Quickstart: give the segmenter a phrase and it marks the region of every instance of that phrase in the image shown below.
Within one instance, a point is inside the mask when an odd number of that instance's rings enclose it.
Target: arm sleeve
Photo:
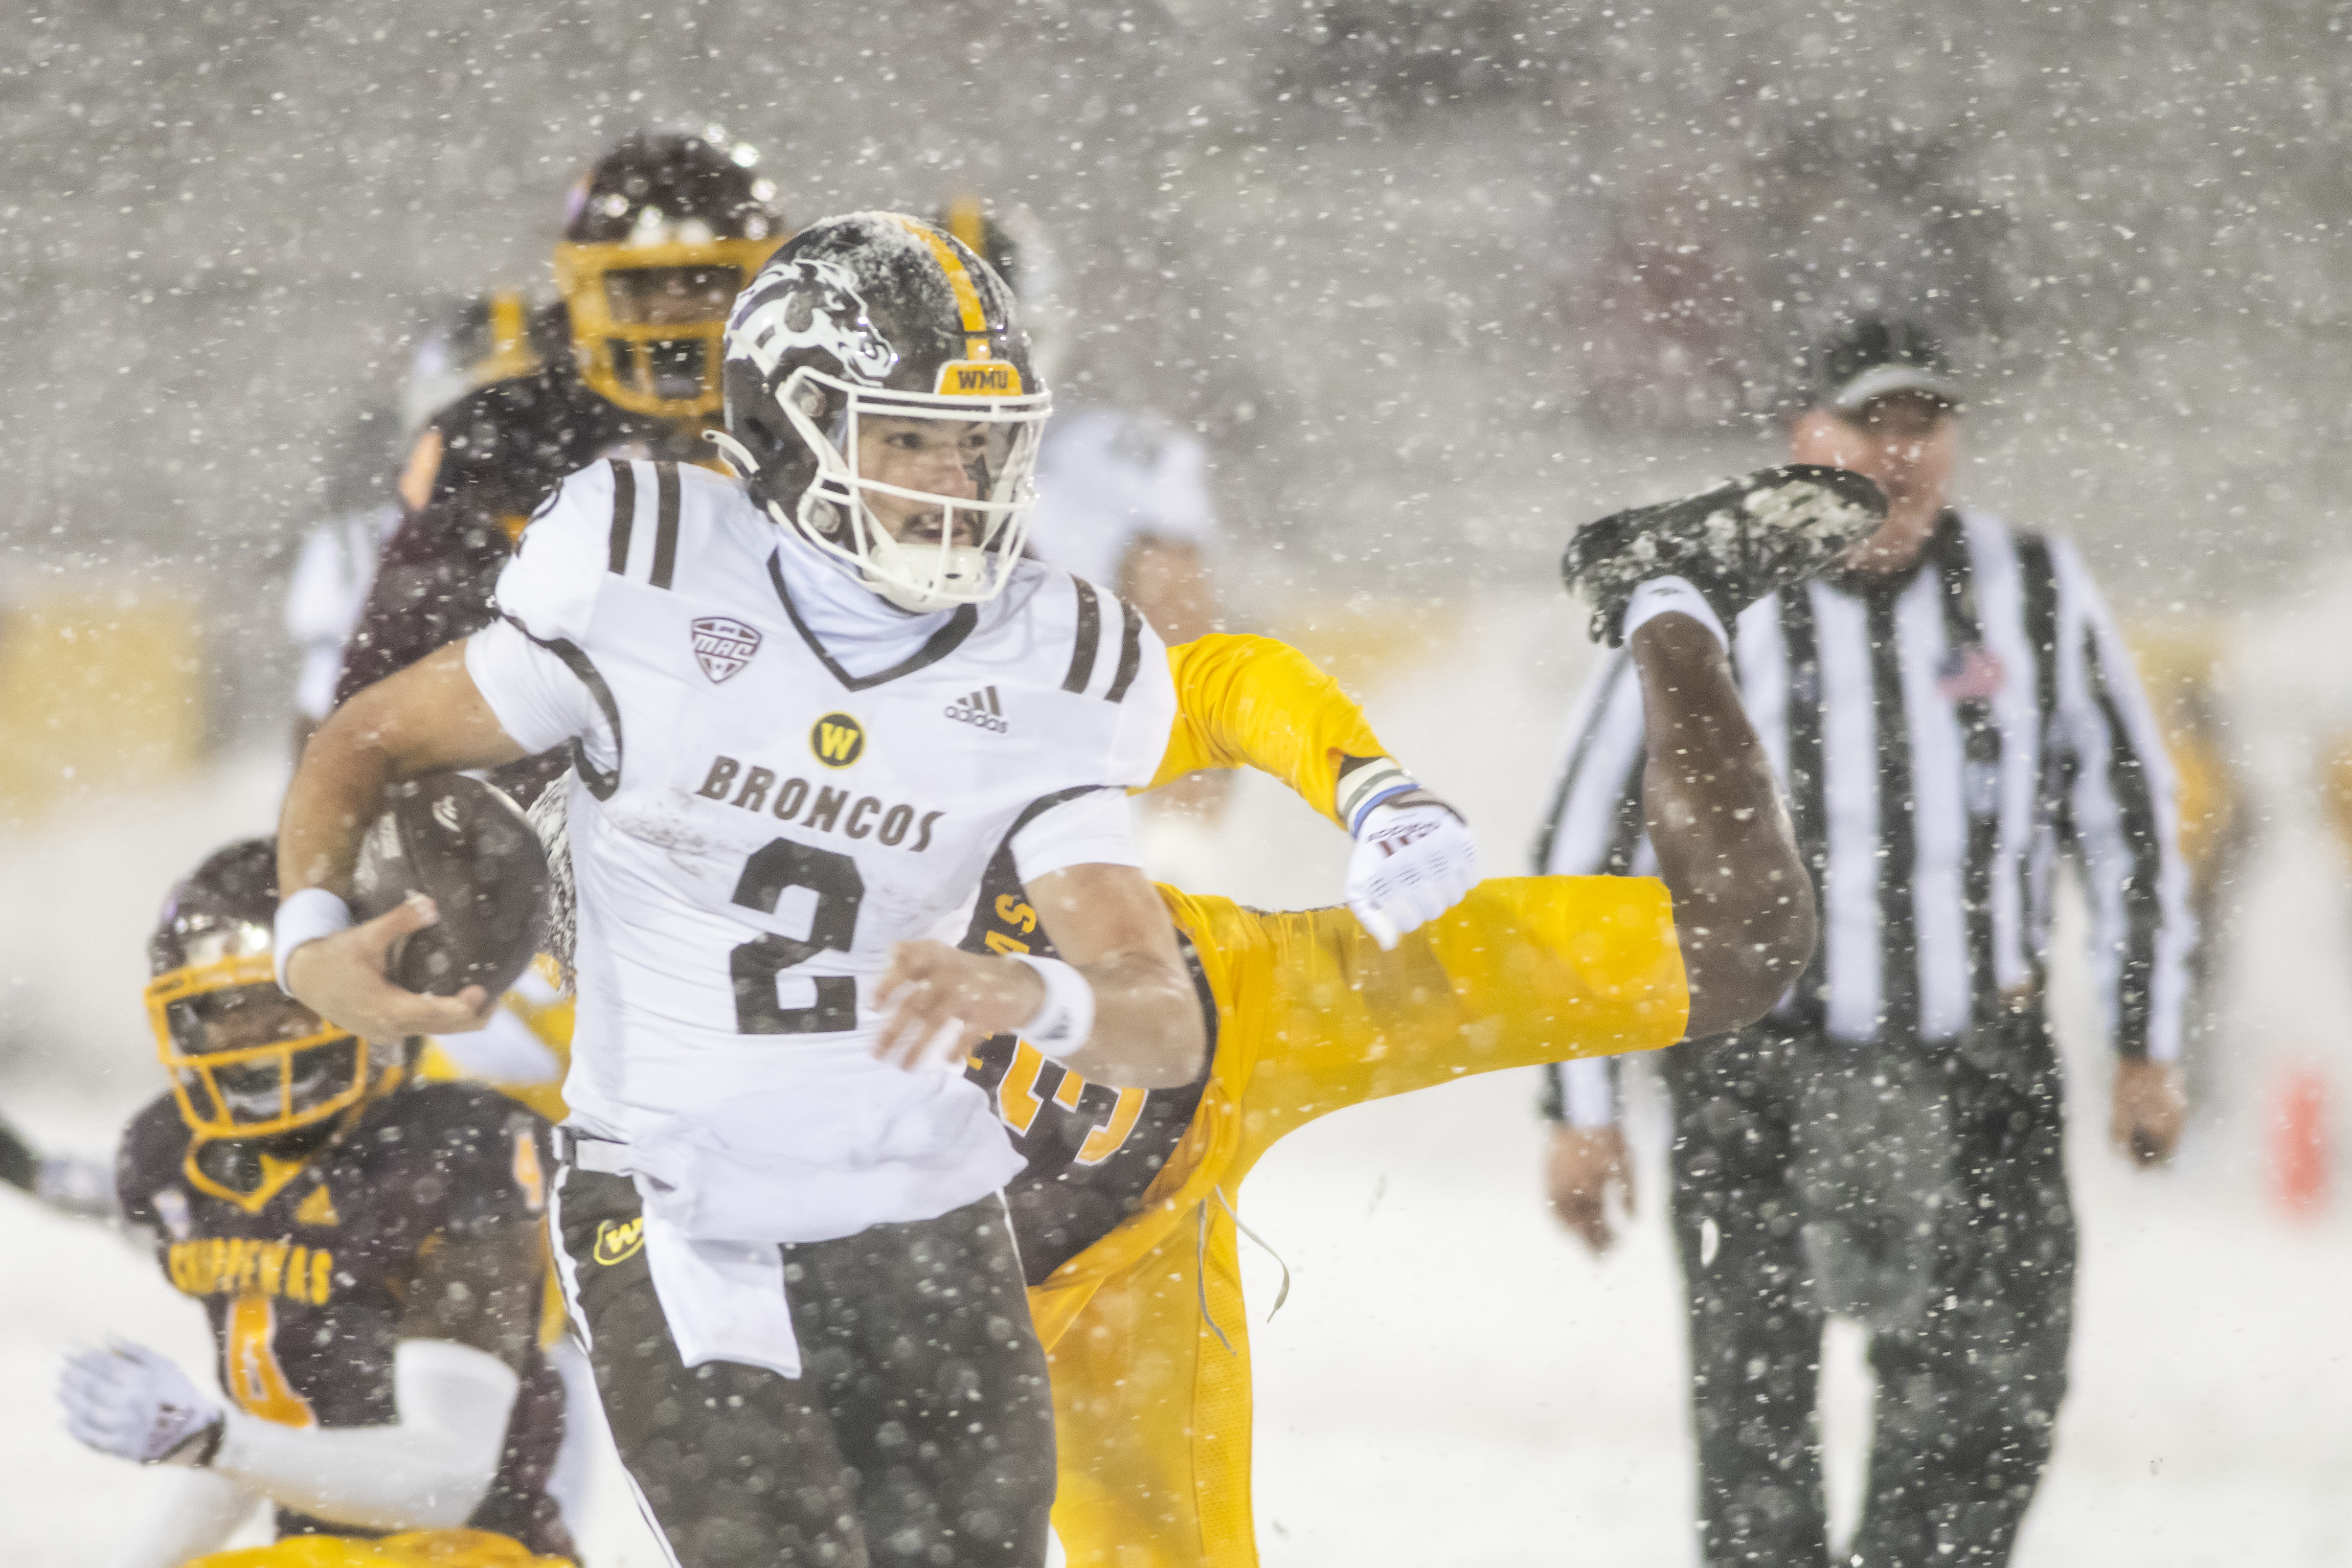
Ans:
[[[2050,552],[2058,589],[2058,711],[2051,717],[2051,742],[2073,762],[2068,817],[2084,865],[2085,890],[2093,916],[2092,959],[2109,1039],[2124,1058],[2179,1058],[2194,924],[2187,905],[2187,870],[2179,851],[2172,766],[2126,647],[2080,560],[2068,546],[2053,542]]]
[[[1626,874],[1650,859],[1642,808],[1642,780],[1646,738],[1640,689],[1630,658],[1621,651],[1610,653],[1589,680],[1573,710],[1553,803],[1535,847],[1533,869],[1539,875]],[[1539,1107],[1547,1119],[1581,1128],[1611,1126],[1616,1116],[1618,1063],[1612,1058],[1590,1058],[1544,1067]]]
[[[1198,770],[1253,767],[1281,781],[1335,824],[1338,773],[1347,757],[1377,757],[1387,753],[1358,706],[1333,679],[1291,646],[1265,637],[1215,634],[1168,649],[1168,662],[1178,710],[1167,747],[1150,784],[1155,787]]]
[[[1043,805],[1014,829],[1009,839],[1018,874],[1024,884],[1046,874],[1082,864],[1140,865],[1132,843],[1129,808],[1124,794],[1113,787],[1083,790]]]
[[[464,1524],[487,1495],[496,1472],[520,1379],[511,1368],[485,1352],[441,1340],[401,1341],[394,1353],[395,1421],[386,1425],[326,1429],[291,1427],[229,1409],[223,1439],[210,1468],[287,1507],[334,1522],[377,1530],[453,1529]]]
[[[151,1173],[166,1157],[154,1134],[158,1119],[152,1109],[133,1117],[124,1129],[114,1152],[113,1170],[116,1206],[127,1225],[161,1229],[153,1197],[160,1184]]]

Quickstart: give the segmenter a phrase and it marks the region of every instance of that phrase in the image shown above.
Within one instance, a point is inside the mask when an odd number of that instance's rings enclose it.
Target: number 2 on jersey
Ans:
[[[778,838],[749,857],[731,900],[736,904],[772,917],[786,889],[805,888],[816,895],[806,940],[768,932],[735,947],[730,957],[740,1034],[812,1034],[850,1031],[856,1026],[856,982],[850,976],[814,976],[814,1004],[804,1007],[784,1007],[778,999],[778,975],[823,952],[851,950],[864,890],[862,876],[849,855]]]

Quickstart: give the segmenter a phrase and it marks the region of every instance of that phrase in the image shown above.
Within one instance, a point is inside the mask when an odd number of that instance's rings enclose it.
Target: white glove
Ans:
[[[144,1463],[199,1464],[208,1458],[224,1419],[220,1406],[199,1391],[174,1362],[159,1352],[117,1339],[103,1350],[84,1350],[68,1358],[58,1387],[70,1435],[94,1449]]]
[[[1449,807],[1438,804],[1394,805],[1384,802],[1367,810],[1359,825],[1346,882],[1348,903],[1364,927],[1384,951],[1393,949],[1402,936],[1454,906],[1479,879],[1475,838],[1463,819]]]

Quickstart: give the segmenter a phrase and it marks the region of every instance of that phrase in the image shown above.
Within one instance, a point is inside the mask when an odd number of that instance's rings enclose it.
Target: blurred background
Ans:
[[[402,448],[401,387],[420,341],[453,300],[502,286],[544,300],[566,187],[627,132],[710,128],[754,147],[789,223],[877,205],[928,212],[959,189],[1030,209],[1058,258],[1067,339],[1061,390],[1161,415],[1203,442],[1224,539],[1214,565],[1229,626],[1291,637],[1350,682],[1392,744],[1474,811],[1494,873],[1519,870],[1587,647],[1555,563],[1575,522],[1775,459],[1803,347],[1839,314],[1884,306],[1931,321],[1971,391],[1962,499],[2075,539],[2132,631],[2180,762],[2217,942],[2195,1072],[2206,1108],[2176,1171],[2127,1181],[2081,1122],[2087,1256],[2080,1394],[2025,1552],[2033,1563],[2351,1563],[2352,1372],[2339,1333],[2352,1232],[2329,1201],[2352,1077],[2352,914],[2336,762],[2352,728],[2352,582],[2341,469],[2352,432],[2352,8],[2342,4],[1849,6],[1790,0],[804,0],[671,5],[360,0],[336,6],[14,0],[0,58],[0,1088],[13,1118],[93,1152],[160,1083],[140,1011],[141,940],[166,883],[221,837],[268,827],[289,759],[285,584],[305,530],[377,494]],[[1531,1089],[1500,1081],[1343,1119],[1286,1145],[1250,1187],[1301,1284],[1261,1343],[1261,1540],[1270,1563],[1687,1560],[1687,1468],[1654,1146],[1644,1226],[1616,1261],[1586,1263],[1539,1209]],[[193,1311],[117,1244],[7,1203],[0,1228],[58,1261],[0,1286],[0,1441],[57,1562],[119,1475],[62,1444],[44,1393],[63,1337],[98,1320],[165,1342]],[[1330,902],[1342,858],[1294,805],[1247,780],[1202,884],[1267,905]],[[1467,1274],[1502,1303],[1496,1324],[1439,1332]],[[2076,1089],[2095,1109],[2108,1069],[2090,1054]]]

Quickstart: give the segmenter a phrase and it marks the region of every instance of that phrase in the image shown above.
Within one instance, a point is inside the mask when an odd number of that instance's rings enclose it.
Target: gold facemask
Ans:
[[[679,420],[719,411],[722,405],[723,333],[732,299],[783,241],[775,238],[559,243],[555,254],[556,281],[569,310],[574,345],[583,379],[600,396],[630,412]],[[683,321],[625,321],[614,310],[613,285],[616,274],[723,268],[734,271],[733,286],[709,314]]]
[[[205,1051],[201,999],[254,986],[276,987],[272,955],[267,951],[232,954],[170,971],[150,982],[143,992],[149,1017],[183,1117],[199,1138],[261,1138],[310,1126],[340,1115],[366,1097],[370,1089],[370,1058],[366,1041],[324,1020],[310,1034],[240,1047]],[[296,1094],[308,1075],[321,1072],[334,1074],[326,1091],[309,1090],[299,1104]]]

